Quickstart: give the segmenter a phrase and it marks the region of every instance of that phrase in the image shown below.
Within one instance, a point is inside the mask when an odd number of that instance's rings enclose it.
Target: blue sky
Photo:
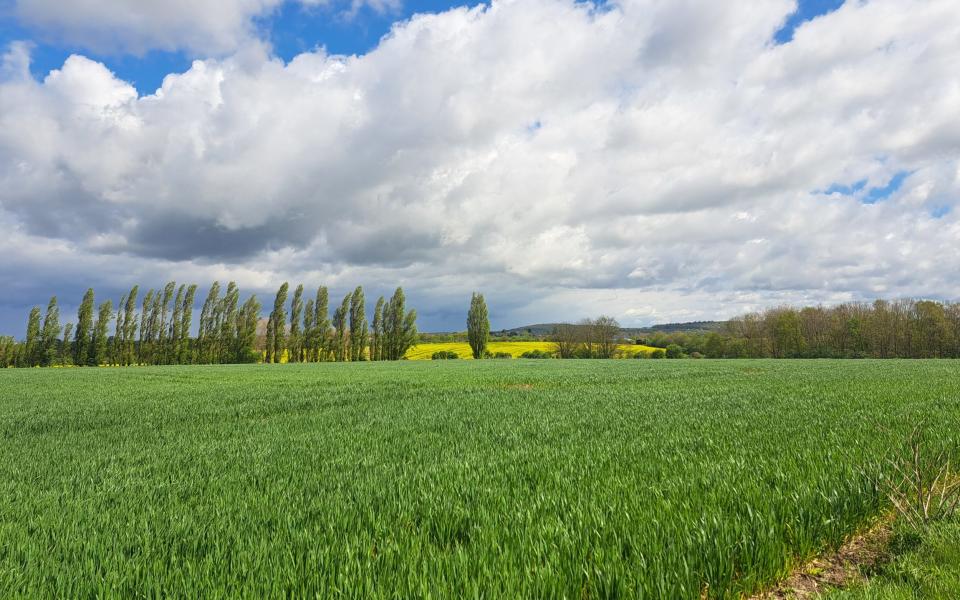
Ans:
[[[956,117],[960,29],[956,0],[739,0],[610,0],[600,8],[575,0],[501,0],[492,4],[410,0],[0,0],[0,256],[0,333],[22,334],[27,311],[56,293],[69,316],[88,285],[114,302],[135,283],[148,290],[173,280],[201,285],[232,281],[267,304],[281,282],[328,286],[333,299],[362,284],[371,298],[403,285],[424,330],[460,330],[471,291],[486,293],[494,329],[610,314],[626,326],[723,318],[771,306],[919,296],[943,299],[960,298],[960,131]],[[152,94],[173,73],[164,95]]]
[[[379,11],[364,6],[351,16],[340,6],[308,7],[289,2],[255,20],[260,38],[269,41],[276,55],[287,60],[303,52],[322,46],[331,54],[363,54],[374,48],[395,22],[404,20],[418,13],[435,13],[462,6],[475,6],[480,2],[441,0],[405,0],[399,8]],[[100,54],[78,45],[66,44],[45,32],[19,22],[14,13],[11,0],[0,0],[0,47],[19,40],[28,40],[33,45],[31,69],[35,77],[41,78],[54,69],[59,68],[70,54],[79,53],[103,63],[122,79],[133,84],[141,95],[153,93],[160,85],[167,74],[187,71],[193,58],[204,58],[185,51],[167,51],[153,50],[137,55],[115,52]],[[777,43],[789,43],[796,27],[813,18],[830,12],[841,6],[844,0],[799,0],[797,9],[776,33],[774,38]]]

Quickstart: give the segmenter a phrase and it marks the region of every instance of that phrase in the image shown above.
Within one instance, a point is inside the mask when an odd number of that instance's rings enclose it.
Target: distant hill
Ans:
[[[626,337],[634,337],[652,334],[658,332],[667,334],[681,332],[685,333],[715,331],[725,325],[725,321],[696,321],[694,322],[661,324],[640,328],[621,328],[621,334]],[[541,323],[490,332],[493,336],[529,336],[540,337],[550,335],[559,323]]]

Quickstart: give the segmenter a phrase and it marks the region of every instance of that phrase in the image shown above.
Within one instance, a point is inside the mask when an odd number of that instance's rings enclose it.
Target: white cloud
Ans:
[[[608,312],[628,323],[723,316],[766,304],[922,294],[960,296],[960,222],[955,211],[960,184],[960,73],[960,16],[952,0],[847,2],[840,10],[799,27],[792,43],[776,47],[771,37],[792,9],[792,2],[714,3],[625,0],[600,8],[567,0],[507,0],[403,22],[369,55],[347,58],[307,52],[285,65],[257,44],[224,58],[195,62],[188,72],[169,76],[156,95],[141,97],[97,63],[75,56],[41,82],[9,74],[0,91],[0,207],[19,232],[53,255],[114,265],[103,281],[118,286],[138,277],[232,276],[260,291],[287,279],[312,283],[406,285],[435,327],[447,327],[471,289],[486,290],[499,326]],[[873,206],[855,197],[817,192],[834,184],[882,187],[898,172],[910,172],[901,189]],[[30,269],[38,278],[51,277],[67,263],[55,259]],[[0,282],[22,277],[26,269],[8,267]],[[23,64],[22,49],[14,49],[3,64]]]

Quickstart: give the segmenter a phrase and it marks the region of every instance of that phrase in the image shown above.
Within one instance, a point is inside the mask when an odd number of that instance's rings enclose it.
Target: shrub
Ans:
[[[663,359],[667,357],[666,350],[658,348],[650,352],[649,358],[654,359]]]
[[[704,355],[699,352],[695,352],[690,353],[690,358],[695,359],[700,359],[704,358]]]
[[[497,359],[511,359],[514,357],[508,352],[497,352],[493,354],[492,358]]]
[[[448,360],[459,359],[459,356],[456,352],[443,350],[433,353],[431,357],[432,360]]]
[[[521,354],[520,358],[529,359],[546,359],[553,358],[552,353],[540,350],[531,350]]]
[[[676,344],[671,344],[666,347],[665,352],[666,358],[672,359],[681,358],[684,356],[682,347]]]

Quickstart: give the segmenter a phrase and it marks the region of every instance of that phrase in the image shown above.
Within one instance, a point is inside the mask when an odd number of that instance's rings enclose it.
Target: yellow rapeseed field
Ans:
[[[425,343],[414,346],[407,351],[405,358],[409,360],[430,360],[433,354],[440,351],[451,351],[457,353],[461,359],[473,359],[469,344],[465,342],[445,342],[443,343]],[[488,344],[488,351],[492,353],[509,352],[515,359],[526,352],[536,350],[548,352],[554,352],[556,347],[554,343],[546,341],[525,341],[511,342],[493,341]],[[620,345],[619,348],[626,357],[633,357],[640,353],[648,354],[655,348],[639,345]]]

